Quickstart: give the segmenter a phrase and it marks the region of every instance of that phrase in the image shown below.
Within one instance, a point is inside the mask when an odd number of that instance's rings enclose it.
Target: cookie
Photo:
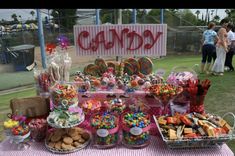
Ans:
[[[105,71],[106,73],[107,68],[107,64],[105,63],[104,59],[100,58],[97,58],[95,61],[95,65],[96,65],[100,67],[100,71],[102,75]]]
[[[57,149],[61,149],[62,147],[61,148],[62,143],[63,142],[59,141],[57,142],[56,142],[54,147]]]
[[[53,142],[57,142],[61,139],[61,135],[59,134],[54,133],[50,140]]]
[[[48,145],[49,147],[54,148],[55,146],[55,142],[49,142]]]
[[[82,145],[81,143],[75,141],[73,144],[75,147],[78,147]]]
[[[67,134],[66,134],[62,136],[62,140],[63,139],[67,137],[71,137]]]
[[[70,137],[65,137],[64,139],[63,137],[63,142],[68,145],[71,145],[73,143],[73,139]]]
[[[48,137],[47,135],[47,140],[48,142],[51,141],[51,137],[53,136],[53,133],[49,133]]]
[[[89,140],[90,136],[87,132],[83,132],[85,133],[82,133],[82,138],[86,140]]]
[[[138,61],[140,68],[140,72],[145,75],[148,75],[152,73],[153,69],[153,64],[151,60],[152,59],[150,59],[147,57],[143,57],[138,60]]]
[[[84,131],[82,128],[76,127],[75,129],[78,134],[82,134]]]
[[[77,134],[77,135],[72,137],[73,140],[76,141],[82,138],[81,135]]]
[[[70,130],[69,128],[68,135],[71,137],[75,137],[77,134],[77,130],[75,128],[71,128]]]
[[[66,134],[66,131],[63,129],[56,129],[56,132],[55,130],[54,134],[64,136],[62,135]]]
[[[89,72],[90,68],[91,68],[96,65],[93,64],[91,64],[87,65],[84,69],[84,71],[83,71],[85,75],[89,75],[90,73],[89,74],[90,70]]]
[[[80,143],[84,143],[86,141],[82,138],[81,138],[77,141]]]
[[[127,62],[124,62],[124,71],[123,72],[128,74],[129,75],[133,75],[134,73],[134,67],[132,66],[133,65]]]
[[[132,58],[128,58],[128,59],[124,61],[129,63],[133,66],[134,72],[134,74],[138,74],[139,72],[139,67],[140,69],[138,61],[136,59]]]
[[[71,150],[75,149],[75,147],[71,145],[68,145],[64,143],[62,143],[61,147],[63,148],[61,149],[67,150]]]

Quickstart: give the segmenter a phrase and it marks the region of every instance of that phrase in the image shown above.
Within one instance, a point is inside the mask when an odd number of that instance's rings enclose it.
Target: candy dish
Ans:
[[[79,113],[71,113],[68,111],[53,111],[55,112],[51,112],[47,118],[47,121],[49,125],[55,128],[70,128],[76,126],[80,124],[84,121],[85,117],[84,113],[83,112],[81,113],[77,112]]]
[[[53,105],[54,108],[65,109],[65,110],[69,108],[71,106],[77,105],[78,103],[78,99],[76,86],[70,83],[64,83],[60,82],[62,83],[57,83],[50,88],[51,97]]]
[[[76,128],[64,129],[57,129],[52,132],[51,131],[45,140],[45,145],[47,149],[53,153],[64,154],[66,154],[76,152],[86,147],[91,143],[92,137],[91,133],[88,131],[81,128],[75,127]]]
[[[113,113],[108,112],[104,112],[102,113],[98,113],[91,116],[91,123],[93,134],[94,143],[94,147],[104,149],[111,148],[115,147],[118,143],[119,139],[119,119],[117,115]]]
[[[142,148],[147,147],[150,143],[150,132],[149,132],[151,127],[150,126],[150,118],[148,114],[143,112],[138,111],[136,112],[127,112],[122,115],[121,120],[122,120],[123,138],[122,142],[126,147],[131,148]]]
[[[35,141],[41,141],[46,137],[47,125],[47,121],[44,119],[32,119],[29,124],[28,123],[31,133],[31,138]]]
[[[99,111],[101,107],[102,106],[100,101],[99,100],[91,99],[92,100],[88,100],[84,102],[81,104],[81,108],[82,108],[84,113],[87,114],[89,114]]]
[[[175,149],[178,148],[212,148],[219,147],[228,141],[235,138],[234,130],[235,126],[235,115],[229,112],[224,115],[223,118],[219,116],[206,113],[207,114],[192,113],[183,115],[177,114],[173,116],[162,116],[158,118],[153,116],[158,129],[163,140],[169,148]],[[233,119],[233,128],[225,120],[226,116],[231,116]]]

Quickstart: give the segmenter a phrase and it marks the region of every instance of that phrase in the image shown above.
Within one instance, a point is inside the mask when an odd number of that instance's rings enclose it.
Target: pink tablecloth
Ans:
[[[67,156],[119,156],[176,156],[229,156],[234,156],[233,152],[231,151],[229,147],[225,144],[220,148],[195,149],[178,149],[174,150],[168,149],[161,139],[160,137],[152,137],[152,139],[151,143],[147,148],[135,150],[131,149],[128,149],[122,146],[117,147],[112,149],[104,150],[102,150],[96,149],[91,146],[87,147],[87,148],[74,153],[68,154],[64,154]],[[46,156],[57,155],[48,151],[45,147],[43,143],[32,143],[30,149],[23,151],[18,151],[14,149],[14,146],[10,146],[9,141],[5,141],[0,144],[0,156]]]

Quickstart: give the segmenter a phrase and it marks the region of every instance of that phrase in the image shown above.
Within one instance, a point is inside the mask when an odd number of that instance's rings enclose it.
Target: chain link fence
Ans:
[[[164,16],[164,23],[168,25],[167,40],[167,53],[189,53],[196,54],[200,52],[202,33],[206,28],[206,26],[199,27],[192,24],[186,20],[180,17],[178,17],[169,12],[170,11],[165,10],[164,14],[168,16]],[[9,32],[2,34],[0,32],[1,38],[1,44],[7,46],[14,46],[24,44],[32,44],[39,47],[38,30],[31,30],[29,31],[23,31]],[[74,40],[73,31],[66,28],[61,25],[57,28],[53,28],[49,27],[44,24],[44,34],[45,42],[48,43],[55,42],[56,37],[60,34],[66,35],[70,40],[71,45],[74,45]],[[160,15],[154,16],[144,14],[137,17],[137,24],[160,24]],[[69,17],[72,18],[76,18],[77,24],[85,25],[88,24],[95,24],[95,11],[87,16],[81,16]],[[122,13],[122,24],[131,24],[132,14],[127,15]],[[107,22],[101,24],[114,24],[115,22],[113,18],[117,19],[116,12],[109,12],[111,18],[107,20]],[[66,18],[65,16],[60,18]]]

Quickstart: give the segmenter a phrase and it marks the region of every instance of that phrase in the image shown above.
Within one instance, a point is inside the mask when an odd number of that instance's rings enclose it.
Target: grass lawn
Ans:
[[[206,111],[212,113],[220,115],[222,115],[227,112],[231,112],[235,113],[235,72],[225,72],[224,76],[212,76],[204,74],[200,74],[199,77],[200,79],[204,79],[208,78],[212,81],[212,85],[208,92],[207,97],[206,95],[205,103]],[[166,76],[170,73],[171,69],[177,65],[177,66],[181,66],[192,67],[196,64],[200,64],[201,57],[199,56],[194,56],[190,55],[192,56],[169,56],[165,58],[158,60],[159,59],[153,60],[154,64],[154,68],[155,70],[160,68],[166,70]],[[0,111],[2,115],[4,113],[9,112],[9,100],[13,98],[20,97],[27,97],[35,95],[35,91],[34,89],[30,89],[30,90],[15,93],[4,95],[0,95]],[[229,147],[235,152],[235,141],[232,141],[228,143]],[[1,114],[1,118],[2,119],[3,118]]]

